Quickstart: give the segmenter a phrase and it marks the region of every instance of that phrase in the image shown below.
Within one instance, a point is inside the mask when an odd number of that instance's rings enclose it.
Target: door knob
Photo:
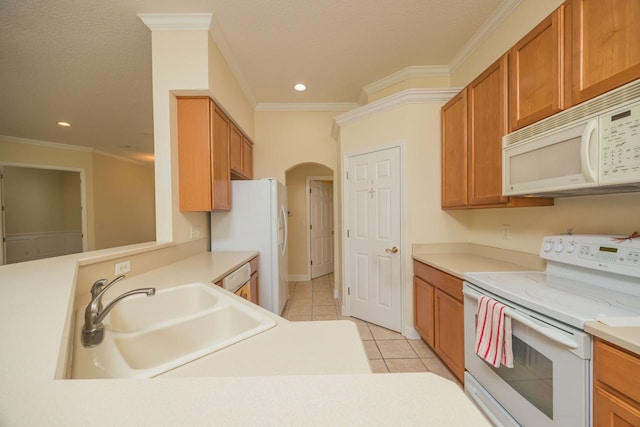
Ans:
[[[391,248],[387,248],[385,251],[388,253],[396,253],[398,252],[398,248],[395,246]]]

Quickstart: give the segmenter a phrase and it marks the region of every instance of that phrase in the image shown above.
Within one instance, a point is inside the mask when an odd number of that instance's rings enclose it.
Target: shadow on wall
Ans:
[[[287,202],[289,215],[288,219],[289,277],[290,281],[303,281],[334,272],[333,241],[333,226],[334,222],[333,203],[333,175],[334,171],[330,168],[317,163],[304,163],[293,166],[286,171]]]

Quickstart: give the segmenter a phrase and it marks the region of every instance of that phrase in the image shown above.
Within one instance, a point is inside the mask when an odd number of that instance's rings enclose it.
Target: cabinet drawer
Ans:
[[[608,344],[600,340],[596,339],[594,345],[594,370],[596,382],[601,382],[617,390],[637,402],[640,402],[640,358],[625,351]]]
[[[452,276],[437,269],[426,265],[418,261],[414,261],[414,274],[439,289],[440,289],[454,298],[461,302],[463,300],[462,287],[462,280],[456,277]]]
[[[251,274],[257,271],[258,269],[258,256],[256,256],[249,261]]]

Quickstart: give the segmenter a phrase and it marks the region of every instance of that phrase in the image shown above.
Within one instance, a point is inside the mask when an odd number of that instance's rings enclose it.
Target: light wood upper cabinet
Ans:
[[[177,102],[178,121],[179,189],[180,211],[198,211],[229,210],[231,206],[230,193],[229,136],[229,120],[209,97],[178,97]]]
[[[564,26],[564,6],[561,6],[539,24],[513,47],[508,53],[509,76],[508,91],[509,133],[560,111],[564,108],[563,84]]]
[[[253,179],[253,156],[252,154],[253,144],[234,123],[231,123],[230,148],[231,171],[234,178],[247,179]]]
[[[480,75],[468,87],[468,133],[469,155],[468,174],[469,178],[468,201],[470,205],[503,204],[508,200],[502,196],[502,138],[506,133],[507,57],[503,56]]]
[[[442,107],[442,206],[446,208],[463,207],[467,206],[467,92],[466,87]]]
[[[249,180],[253,179],[253,143],[247,137],[243,137],[243,152],[242,165],[243,175]]]
[[[570,105],[575,105],[636,79],[640,77],[640,0],[570,0],[565,3],[567,10],[566,36],[570,47],[567,58],[572,64],[567,68],[568,76],[567,81],[571,82]]]

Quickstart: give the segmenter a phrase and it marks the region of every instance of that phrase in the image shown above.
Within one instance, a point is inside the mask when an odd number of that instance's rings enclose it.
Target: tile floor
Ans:
[[[398,333],[352,317],[345,317],[340,315],[340,308],[333,296],[333,276],[332,274],[309,281],[290,283],[291,296],[282,315],[290,321],[347,320],[353,321],[357,326],[373,373],[426,372],[431,372],[452,380],[461,385],[430,348],[421,340],[407,339]]]

